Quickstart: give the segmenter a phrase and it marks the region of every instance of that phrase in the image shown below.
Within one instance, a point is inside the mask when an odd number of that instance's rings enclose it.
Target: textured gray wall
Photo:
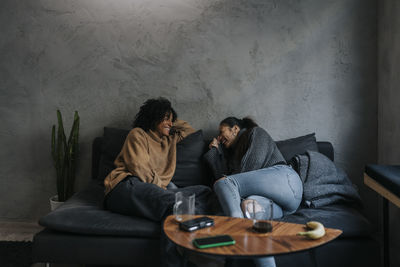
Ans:
[[[378,86],[379,90],[378,101],[378,156],[378,160],[380,164],[393,164],[400,165],[400,88],[400,78],[399,74],[400,70],[400,1],[394,0],[386,0],[380,2],[379,11],[379,38],[378,49],[379,53],[378,72],[379,81]],[[400,232],[396,229],[400,224],[400,209],[390,203],[389,209],[390,227],[391,266],[400,266],[400,254],[395,252],[400,251]]]
[[[36,219],[48,211],[48,198],[55,193],[55,175],[50,156],[50,129],[56,118],[56,109],[61,108],[69,129],[74,109],[81,114],[81,154],[77,185],[80,189],[89,180],[91,142],[95,136],[102,135],[102,126],[114,126],[128,128],[134,115],[145,99],[162,95],[171,99],[179,114],[197,128],[202,128],[208,136],[215,134],[218,122],[228,115],[244,116],[251,115],[277,140],[316,132],[317,139],[331,141],[335,147],[337,163],[344,168],[359,188],[368,208],[368,216],[375,221],[377,210],[377,197],[362,186],[363,165],[376,160],[377,143],[376,72],[376,4],[375,0],[299,1],[236,0],[134,0],[25,1],[1,0],[0,5],[0,57],[1,119],[0,142],[1,147],[0,176],[0,218],[13,219]]]

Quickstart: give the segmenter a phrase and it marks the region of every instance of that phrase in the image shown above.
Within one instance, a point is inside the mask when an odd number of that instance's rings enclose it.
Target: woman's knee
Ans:
[[[127,215],[132,215],[130,208],[130,192],[129,187],[131,187],[127,184],[126,180],[122,181],[114,187],[112,191],[107,194],[104,200],[105,207],[109,210],[113,212],[122,214]]]
[[[167,186],[166,189],[169,190],[174,190],[179,188],[171,181]]]
[[[294,203],[296,203],[300,204],[301,200],[302,200],[303,190],[303,184],[299,176],[296,172],[293,171],[287,174],[288,184],[291,190],[293,195]]]
[[[291,187],[293,194],[291,197],[287,199],[286,205],[284,211],[285,214],[290,214],[295,212],[299,207],[301,203],[302,199],[302,187],[295,188]]]
[[[226,184],[231,182],[229,177],[225,176],[221,178],[216,181],[213,186],[213,187],[216,192],[216,189],[223,187],[221,186],[225,186],[228,185]]]
[[[287,178],[280,181],[282,181],[280,186],[285,187],[277,194],[270,198],[282,208],[284,214],[289,214],[294,212],[297,210],[301,203],[303,192],[303,185],[301,180],[299,176],[291,167],[285,166],[278,166],[279,168],[280,176],[281,180],[283,177]]]

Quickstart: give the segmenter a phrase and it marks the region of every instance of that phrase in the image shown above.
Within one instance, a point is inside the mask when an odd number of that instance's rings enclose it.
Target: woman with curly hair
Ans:
[[[142,105],[133,122],[133,128],[129,133],[121,150],[114,163],[116,167],[105,179],[105,204],[108,209],[114,212],[129,215],[141,216],[156,221],[160,221],[171,213],[175,198],[175,192],[184,191],[196,194],[196,202],[212,191],[209,187],[198,185],[178,189],[171,181],[175,171],[176,163],[176,144],[184,138],[195,131],[187,122],[177,119],[177,114],[167,99],[161,97],[157,99],[149,99]]]

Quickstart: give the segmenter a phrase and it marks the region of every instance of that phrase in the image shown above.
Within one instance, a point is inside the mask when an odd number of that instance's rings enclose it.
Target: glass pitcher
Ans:
[[[175,217],[176,221],[181,222],[181,221],[185,221],[193,218],[193,216],[195,213],[195,194],[191,194],[183,192],[176,192],[175,195],[175,203],[173,209],[173,213]]]

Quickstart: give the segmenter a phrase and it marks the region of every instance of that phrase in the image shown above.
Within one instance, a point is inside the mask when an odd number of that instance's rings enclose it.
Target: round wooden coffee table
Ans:
[[[298,236],[297,233],[305,230],[306,225],[275,221],[271,221],[273,228],[272,232],[264,234],[257,233],[252,230],[252,221],[248,219],[219,216],[198,215],[193,217],[207,216],[214,219],[214,226],[202,229],[192,232],[186,232],[179,229],[179,224],[173,215],[167,217],[164,222],[163,229],[168,239],[185,250],[193,251],[197,253],[223,257],[226,258],[251,258],[258,257],[273,256],[309,250],[312,261],[316,267],[317,265],[313,248],[323,245],[333,240],[343,232],[337,229],[325,228],[326,234],[321,238],[316,240],[312,240],[302,236]],[[234,245],[202,249],[196,248],[192,243],[193,239],[203,237],[224,234],[231,235],[236,242]]]

